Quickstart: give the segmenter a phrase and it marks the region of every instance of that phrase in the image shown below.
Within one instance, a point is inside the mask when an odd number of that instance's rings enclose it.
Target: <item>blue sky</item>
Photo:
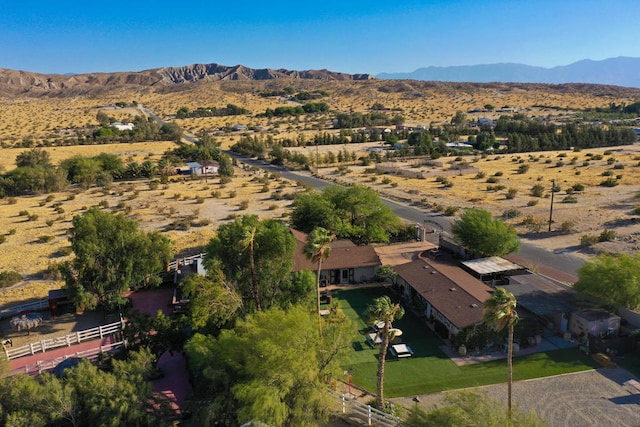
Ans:
[[[619,56],[640,57],[640,0],[606,0],[416,1],[334,0],[300,1],[155,1],[23,1],[6,1],[0,13],[0,67],[47,73],[131,71],[197,63],[241,64],[252,68],[325,69],[351,73],[408,72],[427,66],[469,65],[508,62],[549,67],[568,64],[583,59],[599,60]]]

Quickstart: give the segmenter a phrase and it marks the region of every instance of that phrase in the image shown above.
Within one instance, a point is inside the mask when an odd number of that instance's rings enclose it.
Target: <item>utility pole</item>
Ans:
[[[316,173],[319,177],[319,151],[318,147],[319,141],[316,141]]]
[[[548,231],[551,232],[551,228],[553,211],[554,195],[556,187],[555,180],[552,180],[551,199],[550,209],[549,222]]]

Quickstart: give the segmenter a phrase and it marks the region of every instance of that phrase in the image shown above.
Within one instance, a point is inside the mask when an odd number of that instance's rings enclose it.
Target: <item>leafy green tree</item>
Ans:
[[[431,136],[428,132],[422,131],[418,131],[410,133],[407,142],[408,145],[414,147],[414,155],[426,155],[430,154],[433,150],[433,141]]]
[[[325,229],[321,227],[316,227],[308,235],[303,251],[306,257],[313,262],[317,263],[316,285],[317,303],[316,301],[318,315],[320,315],[320,276],[322,268],[322,261],[330,256],[331,251],[330,244],[334,237]]]
[[[110,119],[108,115],[103,111],[98,111],[97,115],[96,113],[96,118],[100,125],[105,126],[109,125],[110,123]]]
[[[468,119],[467,120],[467,116],[464,112],[460,111],[457,111],[453,118],[451,120],[451,124],[457,125],[461,125],[467,123]]]
[[[429,410],[425,410],[416,404],[408,412],[407,416],[400,425],[404,427],[475,427],[479,425],[487,427],[502,427],[508,425],[515,427],[542,427],[546,424],[532,412],[528,413],[516,410],[513,413],[513,418],[510,423],[508,415],[500,403],[482,394],[466,391],[446,394],[444,405],[435,407]]]
[[[50,157],[48,152],[40,148],[33,148],[33,149],[26,151],[20,153],[16,158],[16,163],[17,167],[35,167],[42,166],[47,167],[51,166]]]
[[[313,190],[297,194],[293,204],[293,209],[291,216],[292,226],[301,231],[309,233],[316,227],[321,227],[327,229],[332,229],[332,227],[338,220],[333,203],[320,192]]]
[[[155,316],[135,310],[127,314],[127,319],[126,326],[123,332],[123,338],[127,341],[126,353],[129,354],[142,351],[149,351],[153,356],[152,363],[155,366],[164,353],[168,351],[172,354],[176,351],[181,351],[186,340],[186,336],[184,330],[187,325],[183,317],[179,317],[175,318],[164,315],[163,310],[158,310]]]
[[[398,274],[391,265],[383,265],[375,272],[374,280],[382,282],[389,280],[395,285]]]
[[[169,238],[155,232],[147,233],[138,229],[138,224],[121,214],[114,215],[94,207],[79,216],[73,217],[73,226],[69,233],[72,248],[75,254],[75,258],[63,265],[62,271],[65,279],[65,286],[74,305],[79,308],[93,309],[99,306],[109,309],[123,303],[122,293],[128,290],[157,285],[161,282],[160,273],[172,257]]]
[[[508,331],[508,351],[507,355],[508,375],[508,414],[509,420],[512,420],[512,393],[513,371],[512,363],[514,330],[519,318],[516,310],[517,302],[515,296],[503,288],[496,288],[491,297],[484,302],[483,322],[498,332],[502,330],[506,327]]]
[[[489,212],[483,209],[475,208],[471,208],[466,210],[461,216],[452,226],[452,231],[456,239],[465,247],[481,257],[498,256],[504,255],[519,250],[519,242],[515,228],[499,219],[494,220]]]
[[[66,173],[63,169],[49,166],[26,166],[22,167],[18,167],[10,171],[5,175],[4,179],[0,180],[0,184],[4,193],[11,196],[44,193],[63,190],[68,184],[66,177]]]
[[[207,276],[191,275],[182,281],[181,285],[184,295],[190,299],[189,314],[191,325],[197,330],[222,327],[236,317],[237,313],[243,309],[241,296],[227,283],[223,273],[218,266],[210,266],[207,271]]]
[[[633,310],[640,306],[640,254],[633,255],[623,254],[617,255],[601,254],[586,262],[578,271],[579,280],[572,287],[577,291],[589,295],[612,305]]]
[[[357,185],[346,188],[339,186],[332,186],[327,188],[321,193],[314,192],[304,193],[296,197],[291,218],[293,227],[304,232],[310,232],[316,227],[321,227],[331,231],[338,237],[350,239],[359,244],[363,244],[371,242],[389,242],[391,234],[399,231],[402,227],[402,223],[389,207],[385,205],[375,191],[367,187]]]
[[[386,354],[388,350],[390,338],[390,330],[392,322],[396,319],[400,319],[405,315],[404,308],[398,303],[392,303],[391,299],[387,296],[382,296],[374,300],[372,305],[367,307],[367,314],[369,319],[373,322],[384,322],[383,328],[378,332],[381,340],[379,356],[378,357],[376,405],[379,409],[385,408],[384,391],[384,371],[386,358]]]
[[[88,188],[95,183],[100,172],[103,170],[101,162],[97,158],[93,158],[82,156],[74,156],[62,162],[61,167],[67,171],[67,177],[71,182],[79,184],[84,188]]]
[[[268,308],[274,305],[280,305],[283,301],[300,300],[305,295],[291,296],[292,284],[293,253],[295,246],[295,239],[285,224],[279,221],[270,219],[260,220],[256,215],[246,215],[230,223],[221,225],[216,236],[207,246],[205,263],[207,268],[219,266],[222,270],[227,281],[242,298],[244,307],[249,311]]]
[[[0,424],[10,426],[85,426],[89,425],[112,426],[169,426],[169,407],[166,401],[159,400],[153,392],[151,385],[147,380],[152,367],[152,356],[150,352],[144,350],[132,354],[128,361],[113,361],[113,372],[104,372],[85,359],[69,374],[60,379],[49,373],[44,373],[35,378],[24,375],[13,376],[0,380]]]
[[[286,426],[314,426],[328,418],[330,405],[327,385],[321,380],[338,359],[333,359],[322,367],[324,362],[321,355],[332,353],[331,349],[321,348],[316,319],[305,307],[295,306],[286,311],[276,308],[272,308],[247,316],[246,320],[239,320],[234,330],[223,330],[217,338],[197,334],[185,347],[196,386],[195,392],[206,402],[194,415],[203,425],[212,425],[214,421],[224,420],[225,425],[235,425],[252,420],[259,420],[269,425]],[[348,347],[349,340],[342,340],[338,347],[342,349]],[[347,323],[338,323],[345,330],[352,327]]]
[[[164,123],[160,128],[160,137],[167,140],[171,141],[180,142],[182,138],[183,134],[183,130],[180,126],[175,123]]]

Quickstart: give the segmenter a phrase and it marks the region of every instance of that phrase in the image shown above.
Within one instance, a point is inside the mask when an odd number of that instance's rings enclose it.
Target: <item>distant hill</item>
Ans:
[[[380,73],[376,77],[382,79],[407,79],[433,81],[466,82],[484,83],[489,82],[540,83],[556,84],[569,83],[581,83],[611,85],[640,88],[640,58],[618,57],[599,61],[587,60],[579,61],[569,65],[547,68],[511,63],[504,63],[466,66],[432,67],[420,68],[410,73]]]
[[[150,87],[179,85],[201,81],[241,80],[266,80],[290,78],[297,79],[330,80],[336,81],[359,80],[369,80],[375,78],[369,74],[349,74],[324,70],[313,70],[297,71],[282,69],[254,69],[239,65],[233,67],[216,64],[195,64],[187,66],[171,67],[166,67],[134,72],[95,73],[79,74],[44,74],[0,68],[0,95],[28,95],[32,96],[51,95],[81,94],[120,87]]]

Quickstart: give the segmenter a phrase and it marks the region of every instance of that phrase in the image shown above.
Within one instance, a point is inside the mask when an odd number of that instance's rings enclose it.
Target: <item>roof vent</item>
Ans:
[[[438,272],[435,271],[431,271],[431,274],[435,274]]]
[[[449,287],[449,291],[453,292],[456,291],[456,288],[452,288],[454,287],[450,288]]]
[[[471,306],[469,307],[473,308],[477,308],[478,306],[477,304],[473,303],[469,305]]]

